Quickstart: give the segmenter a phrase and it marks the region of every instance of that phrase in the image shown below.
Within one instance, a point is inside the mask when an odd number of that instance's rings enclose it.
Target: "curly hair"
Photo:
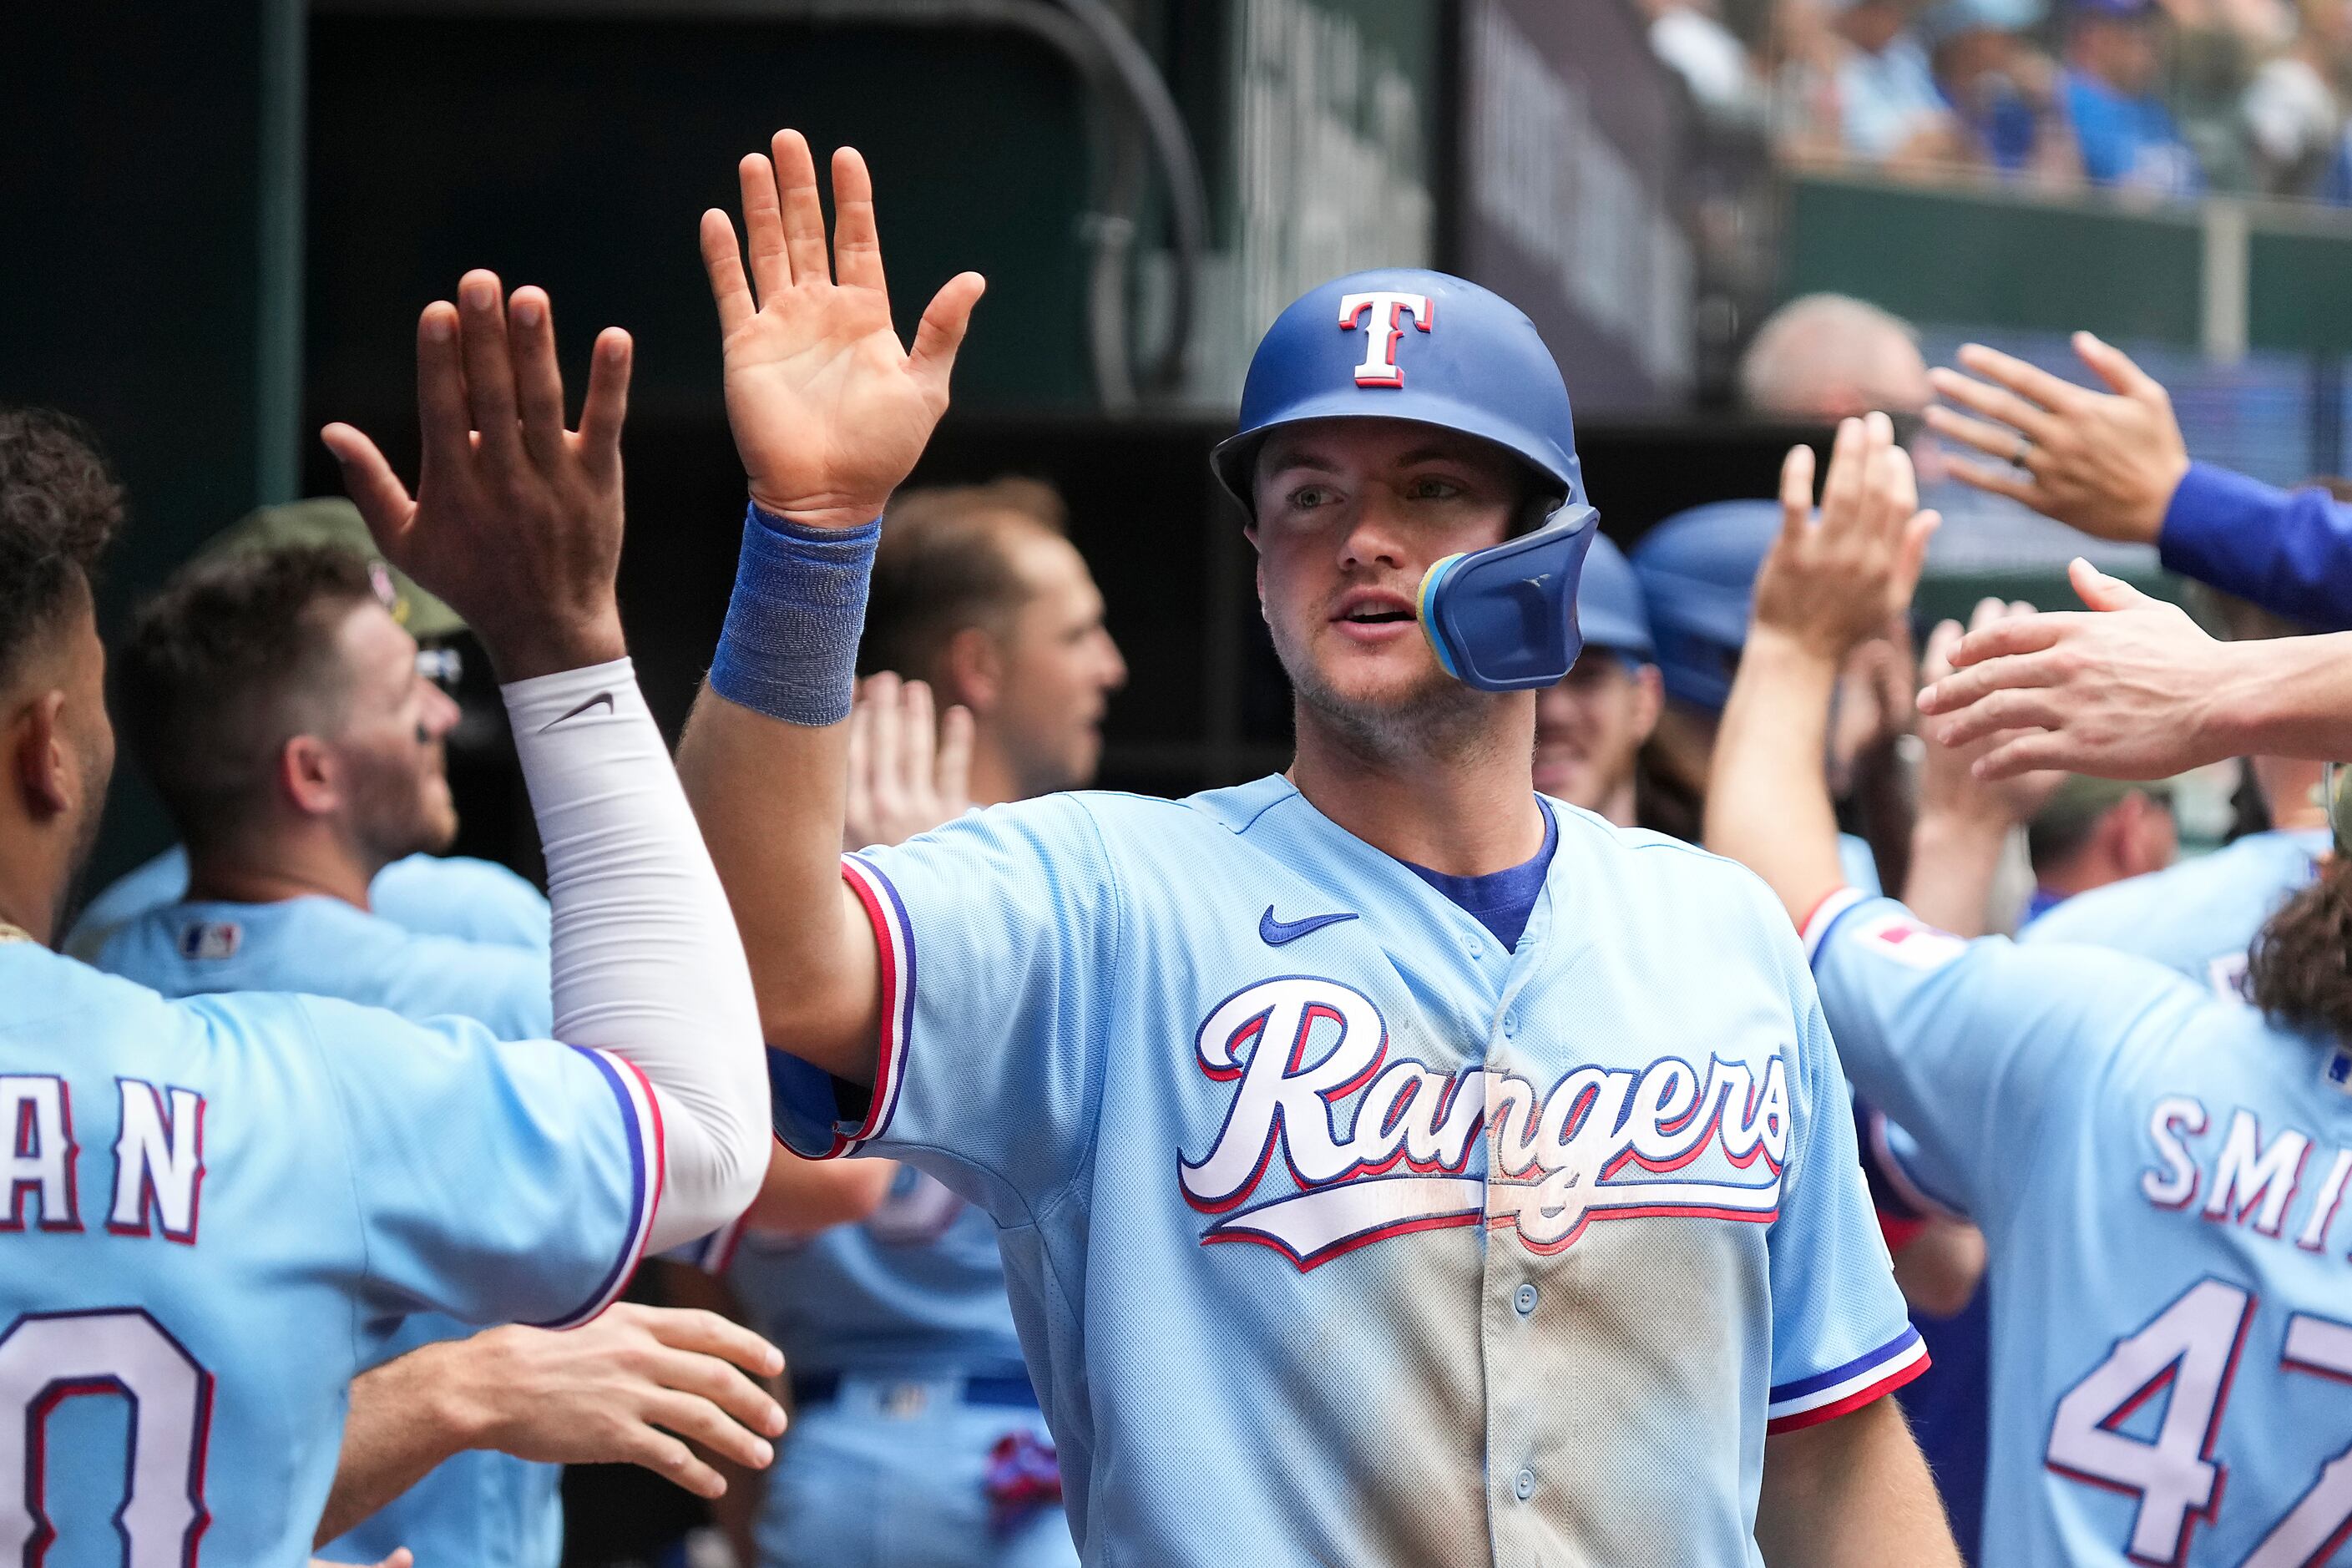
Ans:
[[[98,561],[117,533],[123,516],[123,494],[86,426],[66,415],[39,407],[0,407],[0,682],[5,682],[34,642],[49,632],[93,582]]]
[[[2337,854],[2325,861],[2315,880],[2291,898],[2260,930],[2251,951],[2244,994],[2273,1021],[2289,1028],[2352,1043],[2352,859]]]
[[[118,710],[135,752],[184,837],[195,845],[233,826],[241,804],[264,786],[288,739],[333,721],[343,693],[341,663],[333,657],[334,636],[348,609],[378,596],[364,558],[333,545],[295,543],[200,560],[181,570],[136,611],[116,658]]]

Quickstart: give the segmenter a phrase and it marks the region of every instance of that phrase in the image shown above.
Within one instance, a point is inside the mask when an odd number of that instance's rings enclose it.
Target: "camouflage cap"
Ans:
[[[425,643],[465,632],[466,623],[451,607],[384,562],[355,505],[344,498],[315,498],[257,509],[212,538],[197,552],[196,560],[290,544],[321,544],[341,547],[366,559],[378,592],[395,619],[416,639]]]

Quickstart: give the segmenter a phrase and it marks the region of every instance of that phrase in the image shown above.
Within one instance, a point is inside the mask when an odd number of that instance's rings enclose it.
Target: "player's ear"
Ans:
[[[35,821],[47,821],[72,808],[75,795],[72,776],[74,759],[61,726],[66,694],[54,689],[37,693],[26,700],[9,721],[7,731],[9,775],[29,815]]]
[[[948,693],[953,701],[969,709],[977,719],[992,712],[1000,701],[1004,679],[1004,658],[996,637],[984,626],[970,626],[958,630],[948,643],[942,662]]]
[[[1663,710],[1663,679],[1659,666],[1641,662],[1633,667],[1633,677],[1634,690],[1634,732],[1636,745],[1646,744],[1657,727]]]
[[[315,735],[299,734],[286,741],[278,753],[275,780],[281,795],[300,815],[316,816],[331,813],[343,803],[342,771],[331,748]]]

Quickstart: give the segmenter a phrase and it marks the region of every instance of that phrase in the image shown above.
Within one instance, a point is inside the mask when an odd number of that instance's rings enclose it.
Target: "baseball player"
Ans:
[[[1659,808],[1658,826],[1697,840],[1717,731],[1748,632],[1754,578],[1780,524],[1777,504],[1760,500],[1733,500],[1695,507],[1666,519],[1644,533],[1630,555],[1648,610],[1665,694],[1649,755],[1652,769],[1644,805]],[[1870,845],[1857,835],[1841,834],[1841,856],[1850,884],[1876,892],[1881,885]]]
[[[444,854],[456,833],[452,818],[428,842],[384,865],[368,887],[368,907],[379,916],[409,931],[547,951],[551,935],[547,900],[530,882],[496,862]],[[208,542],[190,565],[289,546],[334,546],[366,560],[370,580],[402,631],[432,647],[420,651],[420,666],[444,681],[453,650],[442,646],[467,631],[464,623],[446,605],[382,561],[356,508],[344,498],[319,498],[257,510]],[[115,880],[85,904],[60,949],[86,962],[95,962],[106,941],[132,919],[185,898],[190,873],[185,849],[175,844]]]
[[[1580,658],[1566,678],[1537,697],[1533,780],[1539,792],[1593,812],[1619,827],[1635,826],[1636,784],[1640,751],[1656,727],[1662,700],[1662,681],[1639,582],[1622,554],[1607,537],[1596,536],[1585,559],[1577,592],[1576,614],[1585,647],[1597,657]]]
[[[729,624],[679,758],[758,967],[776,1067],[779,1129],[811,1152],[887,1152],[934,1174],[995,1218],[1017,1325],[1055,1438],[1080,1556],[1092,1563],[1953,1563],[1932,1486],[1885,1394],[1922,1364],[1864,1198],[1838,1063],[1780,914],[1749,878],[1684,845],[1613,827],[1532,791],[1533,689],[1559,680],[1575,657],[1574,577],[1591,532],[1560,375],[1526,317],[1479,288],[1431,271],[1363,272],[1308,292],[1268,329],[1216,470],[1248,510],[1265,614],[1297,691],[1297,757],[1289,773],[1181,802],[1071,794],[998,807],[839,862],[843,727],[875,519],[929,436],[981,279],[950,281],[903,353],[890,327],[865,164],[845,148],[832,162],[838,237],[830,259],[809,147],[792,132],[740,165],[751,277],[725,214],[705,215],[702,241],[724,331],[729,407],[752,501]]]
[[[566,430],[545,295],[504,289],[479,272],[422,317],[418,356],[427,480],[414,502],[366,437],[344,426],[326,431],[389,553],[470,610],[502,678],[555,889],[554,1040],[494,1047],[479,1026],[446,1018],[428,1026],[324,998],[246,994],[176,1003],[49,952],[64,889],[89,841],[113,759],[88,574],[119,512],[119,498],[89,447],[52,416],[11,415],[0,428],[0,740],[10,761],[0,814],[0,1121],[13,1131],[0,1173],[0,1558],[101,1561],[292,1563],[305,1559],[334,1474],[346,1387],[405,1314],[436,1310],[475,1321],[579,1322],[613,1298],[642,1248],[699,1236],[749,1202],[768,1157],[754,1000],[723,902],[626,661],[612,586],[622,524],[617,445],[629,353],[624,334],[600,339],[578,435]],[[768,1445],[727,1419],[722,1391],[674,1400],[675,1429],[761,1463]],[[739,1419],[775,1431],[755,1403]]]
[[[2266,925],[2254,954],[2250,1009],[2146,960],[2085,947],[1958,939],[1920,924],[1902,904],[1841,888],[1821,750],[1838,662],[1908,590],[1929,525],[1883,418],[1842,428],[1816,523],[1811,521],[1811,455],[1793,452],[1784,481],[1785,531],[1758,584],[1756,620],[1720,740],[1707,837],[1761,872],[1801,926],[1826,1009],[1854,1084],[1912,1133],[1920,1181],[1984,1228],[1994,1269],[1992,1410],[1984,1560],[1995,1563],[2329,1563],[2352,1531],[2352,1420],[2341,1385],[2352,1376],[2341,1196],[2352,1172],[2352,1003],[2339,937],[2352,885],[2340,865]]]

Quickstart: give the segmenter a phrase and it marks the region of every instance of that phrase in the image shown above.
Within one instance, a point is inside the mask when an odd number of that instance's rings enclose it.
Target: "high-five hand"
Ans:
[[[961,272],[943,286],[923,314],[910,353],[902,349],[891,321],[868,170],[854,149],[837,149],[831,163],[836,217],[831,268],[815,169],[808,142],[788,129],[772,138],[772,159],[751,153],[738,165],[751,260],[749,279],[732,225],[718,208],[703,214],[699,243],[723,331],[725,405],[754,502],[771,513],[813,528],[854,528],[873,521],[918,458],[947,405],[951,365],[984,284],[978,273]]]
[[[445,598],[469,622],[506,682],[604,662],[625,652],[614,587],[624,532],[620,441],[632,356],[631,340],[620,328],[608,328],[597,338],[579,429],[567,431],[549,298],[527,286],[507,300],[496,275],[478,269],[461,279],[458,305],[436,300],[421,313],[417,353],[423,458],[414,499],[373,441],[352,425],[329,424],[321,437],[342,466],[346,485],[387,560]]]
[[[1876,412],[1863,419],[1847,419],[1839,426],[1817,515],[1813,504],[1813,458],[1810,447],[1794,447],[1784,462],[1780,498],[1784,516],[1782,531],[1758,573],[1752,617],[1758,629],[1789,637],[1832,661],[1842,661],[1853,647],[1881,633],[1891,617],[1907,614],[1937,513],[1917,510],[1916,481],[1908,456],[1893,439],[1891,421]]]

